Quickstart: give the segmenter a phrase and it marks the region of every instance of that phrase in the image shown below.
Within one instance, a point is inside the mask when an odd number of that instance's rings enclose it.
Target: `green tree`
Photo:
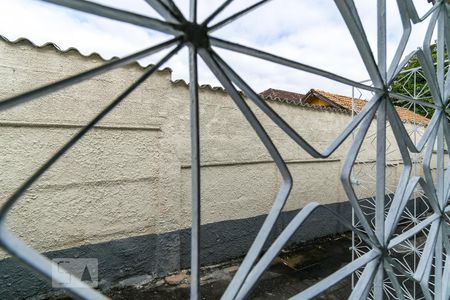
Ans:
[[[426,79],[423,75],[419,61],[417,57],[414,55],[392,84],[392,91],[405,95],[417,98],[419,100],[424,102],[433,103],[431,95],[429,91]],[[402,100],[394,99],[394,104],[400,106],[407,108],[423,116],[429,117],[434,113],[434,109],[432,108],[421,105],[412,105],[410,102]],[[431,46],[433,61],[436,62],[437,58],[437,49],[436,44]],[[448,58],[448,53],[446,50],[445,59],[446,70],[448,70],[449,63]]]

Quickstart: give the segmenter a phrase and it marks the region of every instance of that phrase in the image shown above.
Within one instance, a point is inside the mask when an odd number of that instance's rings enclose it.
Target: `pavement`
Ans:
[[[254,288],[248,299],[288,299],[329,275],[351,261],[351,236],[346,234],[309,242],[308,244],[299,245],[281,253],[273,262]],[[176,273],[170,274],[164,278],[153,278],[145,277],[128,280],[128,284],[124,283],[108,291],[107,295],[113,299],[120,300],[137,299],[189,299],[189,287],[190,279],[189,270],[183,270]],[[230,282],[238,267],[241,259],[237,259],[223,264],[203,267],[201,271],[201,299],[219,299]],[[336,285],[316,299],[347,299],[351,291],[351,278],[349,277]]]

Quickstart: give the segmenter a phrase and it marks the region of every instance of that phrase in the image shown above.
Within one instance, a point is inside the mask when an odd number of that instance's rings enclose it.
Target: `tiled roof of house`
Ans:
[[[288,103],[297,104],[301,104],[302,100],[305,95],[293,92],[286,91],[277,89],[270,88],[260,93],[261,96],[267,99],[276,100],[280,100],[284,101]]]
[[[331,93],[321,90],[315,89],[311,89],[305,96],[303,99],[303,103],[308,103],[308,100],[313,96],[317,97],[329,103],[333,106],[347,110],[351,112],[352,108],[352,98],[350,97],[340,95]],[[429,119],[421,115],[415,113],[405,108],[401,107],[395,106],[396,110],[400,117],[403,122],[417,123],[419,124],[426,125],[429,123]],[[355,111],[356,113],[360,112],[367,103],[367,100],[361,99],[354,99],[355,107]]]

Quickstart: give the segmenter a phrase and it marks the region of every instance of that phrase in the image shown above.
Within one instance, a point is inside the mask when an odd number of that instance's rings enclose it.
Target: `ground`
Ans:
[[[255,287],[249,299],[288,299],[303,290],[340,268],[351,260],[351,237],[347,235],[340,235],[298,246],[280,254]],[[134,299],[189,299],[189,270],[183,271],[169,275],[164,278],[155,279],[145,284],[114,288],[106,294],[110,297],[117,300]],[[201,289],[202,299],[219,299],[238,267],[240,259],[222,264],[202,268]],[[351,290],[351,277],[334,286],[326,295],[321,296],[317,299],[347,299]]]

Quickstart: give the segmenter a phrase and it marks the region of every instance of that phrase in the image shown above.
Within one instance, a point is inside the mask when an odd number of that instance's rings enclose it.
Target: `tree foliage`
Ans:
[[[418,58],[414,55],[392,84],[392,90],[394,92],[412,97],[424,102],[433,103],[432,97],[428,87],[427,82],[423,74]],[[415,105],[407,101],[394,99],[394,104],[400,106],[407,108],[429,118],[434,113],[434,109],[432,108],[417,104]],[[437,52],[436,44],[431,46],[432,57],[436,68]],[[446,50],[445,57],[445,62],[446,70],[448,70],[449,62],[448,57],[448,53]]]

